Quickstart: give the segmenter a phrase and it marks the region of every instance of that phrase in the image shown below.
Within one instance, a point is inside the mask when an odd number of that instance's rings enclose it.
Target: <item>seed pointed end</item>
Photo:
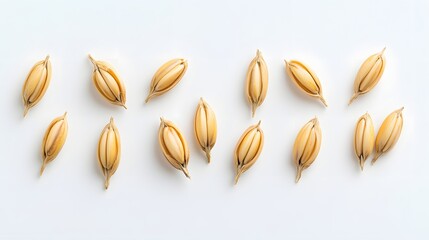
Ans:
[[[242,173],[238,172],[235,177],[234,184],[235,185],[237,185],[238,182],[241,174]]]
[[[362,157],[359,161],[361,171],[363,171],[364,167],[364,160]]]
[[[237,184],[242,173],[244,172],[242,167],[238,167],[234,182],[234,185],[238,185]]]
[[[322,103],[325,107],[328,107],[328,105],[326,101],[323,96],[319,96],[319,98]]]
[[[356,93],[355,92],[349,101],[348,105],[352,105],[350,104],[360,95]]]
[[[93,64],[96,65],[96,61],[92,56],[91,54],[88,54],[88,57]]]
[[[127,110],[127,105],[126,107],[125,103],[121,103],[121,106],[125,109]]]
[[[182,167],[182,171],[188,179],[191,179],[188,169],[186,167]]]
[[[255,103],[252,103],[251,109],[252,115],[252,119],[255,115],[257,107]]]
[[[381,155],[381,153],[376,152],[374,157],[371,162],[371,165],[374,165],[375,163]]]
[[[47,56],[46,56],[44,61],[47,62],[49,61],[50,57],[49,53]]]
[[[105,190],[107,190],[109,186],[110,182],[110,178],[106,178],[104,185],[105,186]]]
[[[313,123],[313,125],[315,125],[319,124],[319,120],[318,120],[317,116],[313,116],[315,117],[309,121]]]
[[[380,55],[383,55],[386,49],[386,47],[384,47],[380,53]]]
[[[160,120],[161,124],[165,125],[165,121],[164,117],[160,117]]]
[[[46,166],[46,162],[44,160],[40,170],[40,175],[41,177],[44,171]]]
[[[303,171],[302,167],[298,166],[297,168],[297,172],[296,176],[295,183],[298,183],[300,179],[302,174],[302,169]]]
[[[148,103],[153,96],[152,94],[149,94],[145,100],[145,103]]]
[[[27,104],[24,106],[24,110],[23,117],[27,117],[26,116],[30,108]]]
[[[208,165],[211,161],[211,158],[210,149],[206,149],[205,152],[208,163]]]

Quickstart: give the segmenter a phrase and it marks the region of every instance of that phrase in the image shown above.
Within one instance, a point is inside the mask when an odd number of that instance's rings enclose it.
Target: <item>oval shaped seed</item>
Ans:
[[[160,147],[164,156],[169,163],[175,168],[182,171],[186,177],[190,179],[189,171],[188,171],[187,167],[189,160],[189,151],[187,143],[183,135],[176,125],[169,121],[161,118],[158,137]]]
[[[54,160],[57,156],[61,150],[66,140],[68,131],[68,125],[66,116],[68,112],[66,112],[61,116],[56,118],[51,122],[46,131],[42,143],[42,155],[43,161],[42,166],[40,170],[40,175],[42,175],[47,164]]]
[[[259,156],[263,148],[264,140],[264,135],[262,130],[260,127],[261,121],[259,121],[258,124],[251,126],[243,133],[238,142],[235,149],[234,163],[236,168],[235,184],[237,184],[239,179],[241,175],[245,172],[255,163]]]
[[[98,163],[104,177],[105,182],[104,183],[106,191],[109,186],[111,176],[115,173],[118,167],[120,161],[121,155],[121,142],[119,132],[116,126],[112,117],[111,117],[109,122],[104,128],[100,136],[98,144],[97,156],[98,158]]]
[[[319,152],[321,144],[322,137],[321,130],[317,117],[316,117],[304,125],[304,126],[299,132],[296,138],[293,148],[293,160],[295,164],[297,169],[296,182],[300,181],[301,175],[303,170],[308,168],[315,160]]]
[[[109,102],[113,104],[121,106],[127,109],[126,105],[126,92],[125,87],[115,70],[107,63],[102,61],[98,61],[94,59],[90,54],[88,59],[94,64],[94,69],[92,75],[93,82],[96,88],[101,95]]]
[[[161,95],[165,93],[177,85],[184,75],[187,69],[188,65],[187,61],[184,59],[174,59],[167,62],[160,67],[152,78],[149,93],[145,101],[146,103],[153,97]]]
[[[395,111],[388,115],[383,122],[380,128],[376,137],[375,144],[375,155],[372,161],[372,165],[376,162],[381,155],[392,149],[397,142],[400,136],[402,129],[403,123],[403,119],[402,112],[404,108],[404,107]]]
[[[254,117],[255,112],[257,108],[262,104],[266,96],[268,87],[268,71],[267,66],[262,56],[261,51],[257,50],[256,56],[251,62],[248,68],[246,79],[246,93],[248,101],[251,105],[252,117]]]
[[[322,87],[318,78],[314,72],[308,67],[304,64],[298,61],[294,60],[289,61],[289,62],[285,60],[286,66],[286,71],[289,77],[299,89],[303,92],[308,95],[319,99],[326,108],[327,104],[323,96]]]
[[[359,162],[360,167],[363,172],[364,164],[366,160],[372,152],[374,147],[375,137],[374,131],[374,127],[372,119],[368,113],[366,113],[359,118],[356,125],[354,139],[354,146],[355,154]]]
[[[201,149],[205,152],[208,163],[210,163],[211,159],[211,155],[210,153],[216,142],[217,134],[217,124],[215,114],[211,107],[201,98],[196,111],[194,121],[194,129],[196,138],[199,145]]]
[[[385,48],[379,53],[374,54],[367,58],[361,66],[358,72],[354,82],[354,93],[352,97],[349,102],[349,105],[359,96],[364,94],[370,91],[376,86],[380,79],[384,71],[385,65],[385,59],[384,52],[386,48]]]
[[[49,54],[45,59],[36,63],[32,68],[29,73],[23,86],[22,93],[22,98],[24,105],[24,118],[29,110],[31,108],[37,104],[43,97],[49,85],[52,73],[50,59],[49,61]]]

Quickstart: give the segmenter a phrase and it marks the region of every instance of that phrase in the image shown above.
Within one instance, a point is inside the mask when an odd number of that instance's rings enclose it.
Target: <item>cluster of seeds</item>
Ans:
[[[366,160],[375,149],[375,153],[372,163],[394,146],[398,140],[402,129],[403,121],[401,108],[388,115],[382,124],[376,137],[372,120],[368,112],[360,117],[356,125],[354,140],[355,153],[362,171]],[[186,177],[190,178],[188,167],[190,155],[186,139],[178,127],[172,122],[161,117],[158,139],[160,148],[166,160],[175,168],[183,172]],[[316,159],[321,146],[322,134],[318,119],[315,117],[305,124],[297,134],[292,151],[292,159],[296,167],[296,183],[301,177],[302,171],[308,168]],[[97,90],[103,98],[112,104],[126,108],[126,91],[123,83],[114,69],[108,63],[96,60],[89,54],[89,58],[93,65],[92,80]],[[117,169],[121,158],[121,144],[119,132],[112,117],[103,130],[99,140],[97,152],[98,162],[103,175],[106,189],[109,185],[110,179]],[[262,151],[264,143],[264,135],[259,122],[245,130],[237,143],[234,154],[234,160],[236,174],[234,183],[237,183],[241,175],[249,169],[257,160]],[[22,98],[24,105],[24,115],[41,100],[49,85],[52,73],[50,60],[48,55],[44,60],[37,62],[30,71],[24,84],[22,92]],[[266,96],[268,87],[268,68],[259,49],[249,66],[246,77],[245,93],[250,104],[253,118],[257,108],[261,106]],[[205,154],[209,164],[211,160],[211,151],[217,140],[217,123],[214,111],[202,97],[196,109],[194,121],[195,140]],[[162,65],[155,73],[150,84],[149,92],[145,101],[146,103],[154,97],[164,94],[178,84],[186,72],[188,64],[185,59],[177,58],[169,61]],[[385,66],[384,50],[367,58],[358,71],[354,84],[354,93],[348,104],[350,104],[359,96],[368,92],[376,86],[382,76]],[[318,77],[308,66],[296,60],[285,61],[287,74],[293,83],[304,93],[319,100],[326,107],[328,106],[322,91],[322,86]],[[66,141],[68,129],[66,113],[54,119],[47,128],[42,144],[42,166],[40,172],[41,176],[48,163],[55,159]]]

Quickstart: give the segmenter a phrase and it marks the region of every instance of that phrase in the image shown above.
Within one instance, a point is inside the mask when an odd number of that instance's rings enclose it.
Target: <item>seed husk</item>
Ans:
[[[360,167],[363,172],[364,164],[366,160],[372,152],[374,147],[375,137],[373,121],[368,113],[366,113],[359,118],[356,125],[354,139],[354,146],[355,154],[359,162]]]
[[[61,116],[56,118],[51,122],[46,131],[42,143],[42,155],[43,161],[42,166],[40,170],[40,176],[42,175],[47,164],[54,160],[57,156],[61,150],[66,140],[68,131],[68,125],[66,116],[68,112],[66,112]]]
[[[32,68],[29,73],[23,86],[22,93],[22,98],[24,105],[24,118],[29,110],[31,108],[37,104],[43,97],[49,85],[52,73],[51,64],[49,58],[49,54],[45,59],[36,63]]]
[[[319,152],[321,144],[322,136],[321,129],[317,117],[315,117],[303,126],[303,128],[299,132],[296,138],[293,148],[293,160],[295,164],[297,169],[297,173],[295,181],[297,182],[300,180],[301,176],[303,170],[308,168],[315,160]]]
[[[111,117],[109,122],[104,128],[100,136],[97,153],[98,161],[99,166],[101,170],[105,180],[104,185],[106,190],[108,189],[111,177],[116,171],[120,162],[121,154],[121,142],[119,132],[114,122],[114,119]]]
[[[285,59],[286,67],[286,71],[288,75],[295,85],[303,92],[308,95],[319,99],[326,108],[328,106],[326,101],[323,96],[322,87],[320,82],[317,76],[309,67],[302,63],[296,60],[286,61]]]
[[[255,163],[259,156],[263,148],[264,142],[264,133],[260,127],[261,121],[259,121],[256,125],[252,125],[247,129],[245,131],[240,138],[237,144],[235,149],[234,162],[236,169],[235,184],[237,184],[239,179],[241,175],[245,172]]]
[[[187,69],[188,65],[187,60],[179,58],[177,59],[173,59],[167,62],[160,67],[156,72],[153,77],[151,81],[149,93],[145,101],[147,103],[151,99],[156,96],[162,95],[177,85],[184,75]]]
[[[358,72],[354,82],[354,93],[352,97],[349,102],[349,105],[359,96],[364,94],[370,91],[376,86],[380,79],[384,71],[386,61],[385,60],[384,52],[386,48],[384,48],[381,52],[374,54],[367,58],[361,66]]]
[[[89,58],[94,67],[92,75],[92,79],[95,86],[99,93],[109,102],[115,105],[121,106],[127,109],[126,105],[126,92],[125,87],[123,83],[116,72],[110,64],[102,61],[98,61],[94,59],[90,54]]]
[[[176,125],[170,121],[163,118],[160,118],[159,136],[158,140],[163,154],[167,161],[175,168],[182,171],[186,177],[190,179],[189,171],[188,171],[187,167],[189,160],[189,151],[187,143],[183,135]]]
[[[247,98],[251,106],[252,117],[254,117],[256,109],[262,104],[266,96],[268,87],[268,71],[266,63],[263,58],[261,52],[257,50],[256,56],[251,62],[248,68],[246,79],[246,92]]]
[[[217,134],[217,124],[215,114],[211,107],[205,102],[203,98],[201,98],[197,107],[194,120],[194,129],[196,138],[199,145],[201,149],[205,152],[208,163],[210,163],[211,159],[211,155],[210,153],[216,142]]]
[[[375,155],[371,163],[374,164],[378,159],[381,155],[387,152],[394,147],[398,140],[400,136],[402,130],[403,124],[403,118],[402,113],[404,106],[388,115],[383,122],[377,134],[375,142]]]

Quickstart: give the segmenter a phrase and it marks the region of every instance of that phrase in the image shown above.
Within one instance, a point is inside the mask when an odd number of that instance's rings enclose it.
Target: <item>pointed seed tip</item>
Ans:
[[[362,172],[364,168],[364,163],[363,159],[360,159],[359,162],[360,168]]]
[[[326,101],[323,96],[319,96],[319,98],[322,103],[325,107],[328,107],[328,105]]]
[[[29,107],[28,109],[27,104],[24,109],[23,117],[25,117],[27,114],[29,110]]]
[[[351,104],[359,95],[356,93],[354,93],[350,99],[348,105],[352,105]]]
[[[182,167],[182,171],[188,179],[191,179],[188,169],[186,167]]]
[[[41,177],[45,169],[46,165],[47,164],[43,163],[41,168],[40,171],[40,175]]]

